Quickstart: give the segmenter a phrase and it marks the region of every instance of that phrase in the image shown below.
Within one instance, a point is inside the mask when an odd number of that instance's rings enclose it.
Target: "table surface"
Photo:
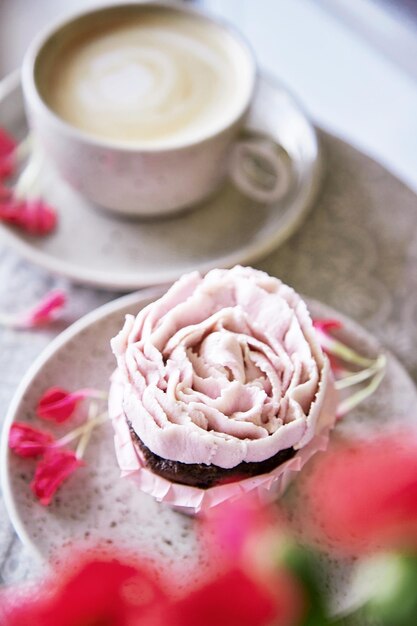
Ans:
[[[417,376],[417,195],[387,170],[395,172],[417,190],[417,115],[417,85],[412,77],[318,4],[305,0],[261,0],[255,3],[229,0],[227,4],[212,0],[204,4],[234,19],[252,42],[262,66],[285,81],[303,101],[315,120],[331,132],[322,135],[328,171],[321,194],[312,212],[299,232],[284,245],[257,265],[294,286],[297,290],[327,303],[359,321],[399,357],[415,380]],[[0,310],[16,311],[31,303],[53,287],[62,287],[69,292],[69,304],[64,318],[47,329],[31,332],[0,331],[0,419],[4,417],[9,402],[24,372],[49,341],[67,325],[95,307],[112,299],[116,294],[73,285],[54,277],[24,261],[13,251],[0,247]],[[0,497],[0,582],[8,583],[26,578],[34,571],[34,564],[12,530]],[[3,55],[5,69],[11,69],[19,60],[29,26],[19,27],[18,16],[28,4],[20,0],[0,0],[0,60],[3,46],[14,31],[16,47]],[[65,10],[61,1],[39,0],[40,14],[34,16],[32,28],[38,28],[41,21],[59,10]],[[334,133],[343,136],[347,141],[336,140]],[[6,15],[11,28],[4,28]],[[74,4],[86,4],[87,0],[77,0]]]

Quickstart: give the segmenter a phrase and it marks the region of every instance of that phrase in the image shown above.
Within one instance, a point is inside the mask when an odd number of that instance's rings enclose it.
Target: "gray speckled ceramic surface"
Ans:
[[[81,283],[122,291],[176,280],[181,274],[194,269],[207,270],[217,266],[231,266],[237,263],[249,263],[284,241],[300,224],[315,197],[321,176],[318,139],[315,130],[298,105],[277,82],[262,77],[245,133],[255,125],[257,130],[277,142],[277,154],[288,179],[288,183],[279,201],[266,205],[249,200],[228,183],[213,197],[191,210],[164,219],[134,220],[114,215],[87,202],[73,190],[54,172],[53,163],[44,163],[38,186],[43,196],[59,213],[58,229],[47,238],[31,237],[0,223],[0,239],[16,249],[27,258],[51,271]],[[0,126],[4,126],[20,138],[28,132],[19,82],[12,79],[0,86]]]
[[[89,545],[101,540],[129,547],[165,568],[177,568],[186,562],[189,577],[194,580],[207,571],[206,553],[197,550],[197,522],[139,492],[133,480],[120,478],[113,448],[113,435],[111,425],[106,423],[95,431],[86,454],[87,466],[77,471],[62,488],[50,507],[45,508],[36,503],[29,487],[34,464],[8,453],[4,437],[2,452],[3,490],[12,520],[23,542],[43,556],[58,554],[61,548],[82,541]],[[32,368],[19,388],[8,417],[8,423],[16,419],[34,423],[34,406],[46,387],[60,385],[72,389],[89,386],[107,390],[109,377],[114,368],[114,358],[109,349],[109,340],[120,329],[126,312],[136,312],[156,296],[154,294],[133,294],[100,309],[74,325],[55,340]],[[388,354],[388,368],[386,377],[376,394],[339,424],[337,429],[354,434],[374,433],[411,418],[417,399],[416,389],[406,372],[392,355]],[[346,600],[346,584],[349,577],[349,568],[346,563],[334,562],[331,576],[326,582],[336,606],[341,606]],[[373,354],[380,349],[375,339],[349,320],[345,319],[345,340],[365,353]],[[335,312],[315,302],[311,302],[312,314],[318,316],[334,316]],[[179,585],[186,585],[188,577],[182,574]]]

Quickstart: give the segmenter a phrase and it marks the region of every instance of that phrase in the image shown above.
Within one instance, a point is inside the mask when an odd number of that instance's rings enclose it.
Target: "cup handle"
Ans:
[[[236,188],[244,195],[260,203],[268,204],[279,201],[287,193],[291,183],[291,176],[287,161],[283,157],[281,148],[276,142],[266,137],[249,137],[248,139],[238,140],[233,147],[229,163],[229,176]]]

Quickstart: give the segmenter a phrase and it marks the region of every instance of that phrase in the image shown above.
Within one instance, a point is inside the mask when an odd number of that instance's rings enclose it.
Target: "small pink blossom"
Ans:
[[[57,289],[50,292],[39,302],[26,312],[12,315],[13,314],[0,313],[0,325],[15,329],[25,329],[34,328],[46,325],[56,319],[66,303],[67,299],[65,292]]]
[[[61,290],[57,289],[50,292],[37,304],[29,311],[21,317],[21,325],[24,327],[31,328],[46,325],[55,319],[67,302],[67,295]]]
[[[48,506],[56,492],[61,485],[68,477],[72,475],[77,468],[84,465],[84,462],[77,457],[73,451],[65,449],[52,449],[46,451],[42,460],[38,463],[33,481],[31,483],[31,488],[34,494],[42,505]]]
[[[14,156],[17,145],[16,141],[14,139],[5,129],[0,127],[0,179],[8,177],[12,175],[14,171],[15,163]]]
[[[4,200],[0,199],[0,220],[20,228],[32,235],[47,235],[55,229],[57,222],[57,216],[54,209],[41,199],[27,199],[19,200],[6,191]]]
[[[55,441],[54,437],[50,433],[23,423],[16,422],[11,425],[9,436],[9,446],[12,451],[19,456],[27,458],[39,456],[45,453]]]
[[[51,387],[45,391],[39,401],[36,409],[37,415],[43,419],[59,423],[66,421],[74,412],[80,401],[89,397],[98,397],[102,394],[96,390],[87,388],[71,392],[59,387]]]
[[[323,332],[328,333],[329,331],[342,329],[343,325],[340,320],[332,318],[318,318],[313,320],[313,326],[317,329]]]

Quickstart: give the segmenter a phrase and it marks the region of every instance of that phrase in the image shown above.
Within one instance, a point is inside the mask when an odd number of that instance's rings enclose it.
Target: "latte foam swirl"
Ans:
[[[150,19],[131,24],[124,24],[71,47],[63,57],[49,96],[49,105],[66,121],[91,134],[125,142],[156,142],[172,139],[190,139],[203,128],[209,131],[228,117],[242,98],[236,61],[221,38],[207,26],[195,30],[184,18],[172,18],[155,22]]]

